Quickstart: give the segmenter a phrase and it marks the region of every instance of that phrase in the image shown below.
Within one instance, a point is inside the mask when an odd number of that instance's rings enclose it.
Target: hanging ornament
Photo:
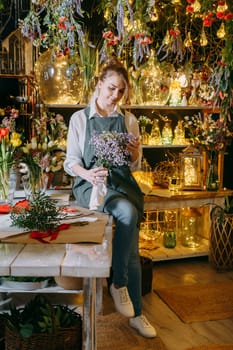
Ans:
[[[193,45],[191,37],[191,32],[189,32],[188,31],[187,36],[184,41],[184,46],[188,48],[193,46],[192,45],[192,43]]]
[[[200,40],[200,45],[204,47],[205,46],[209,43],[208,42],[205,32],[204,27],[202,29]]]
[[[217,32],[217,36],[219,39],[223,39],[226,35],[224,22],[223,24],[223,21],[220,27]]]
[[[169,30],[167,30],[166,34],[163,40],[163,44],[165,45],[169,45],[171,42],[171,40]]]
[[[172,4],[175,5],[182,5],[181,2],[181,0],[172,0]]]
[[[194,12],[199,12],[201,8],[201,5],[199,1],[197,0],[193,3]]]
[[[218,0],[217,12],[225,12],[228,8],[228,6],[225,1],[220,0],[219,2]]]
[[[149,16],[152,22],[154,22],[158,21],[159,18],[158,13],[156,7],[152,7],[150,11]]]

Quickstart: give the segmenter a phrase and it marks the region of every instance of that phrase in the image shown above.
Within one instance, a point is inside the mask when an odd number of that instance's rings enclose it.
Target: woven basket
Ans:
[[[22,338],[21,336],[6,326],[5,331],[5,350],[43,350],[41,349],[50,350],[81,350],[82,346],[82,330],[81,324],[74,327],[61,329],[56,332],[52,334],[42,333],[33,335],[27,339]]]
[[[222,218],[219,214],[218,216],[219,212],[215,212],[215,214],[211,216],[211,220],[209,250],[209,261],[215,268],[220,269],[233,269],[233,214],[226,214],[225,212]]]

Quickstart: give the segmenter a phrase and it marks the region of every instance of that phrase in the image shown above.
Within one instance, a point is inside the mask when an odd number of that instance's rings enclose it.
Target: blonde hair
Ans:
[[[103,67],[101,72],[99,76],[99,80],[103,81],[108,77],[112,75],[110,74],[114,72],[121,76],[125,84],[124,100],[125,102],[128,101],[129,97],[130,84],[127,70],[121,62],[115,58],[110,58],[112,59],[107,60]]]

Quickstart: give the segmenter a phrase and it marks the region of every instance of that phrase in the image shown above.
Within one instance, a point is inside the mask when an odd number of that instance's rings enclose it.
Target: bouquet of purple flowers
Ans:
[[[90,144],[93,145],[95,152],[96,166],[102,166],[110,169],[113,167],[119,167],[125,165],[130,165],[130,154],[127,148],[127,145],[133,136],[132,134],[125,133],[121,133],[110,131],[105,131],[100,134],[95,133],[90,140]]]

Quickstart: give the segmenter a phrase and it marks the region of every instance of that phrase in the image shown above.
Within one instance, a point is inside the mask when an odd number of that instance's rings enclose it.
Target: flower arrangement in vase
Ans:
[[[22,181],[24,186],[25,192],[29,195],[39,191],[45,191],[49,186],[49,175],[62,169],[65,157],[67,130],[68,130],[62,115],[43,112],[42,115],[37,118],[32,118],[32,136],[30,140],[26,140],[21,148],[20,167],[21,165]]]
[[[2,122],[0,128],[0,200],[3,202],[13,201],[13,193],[15,189],[16,184],[16,180],[14,172],[16,166],[18,151],[22,143],[21,136],[16,130],[15,120],[18,118],[18,111],[9,107],[0,110],[0,115],[3,116]]]

